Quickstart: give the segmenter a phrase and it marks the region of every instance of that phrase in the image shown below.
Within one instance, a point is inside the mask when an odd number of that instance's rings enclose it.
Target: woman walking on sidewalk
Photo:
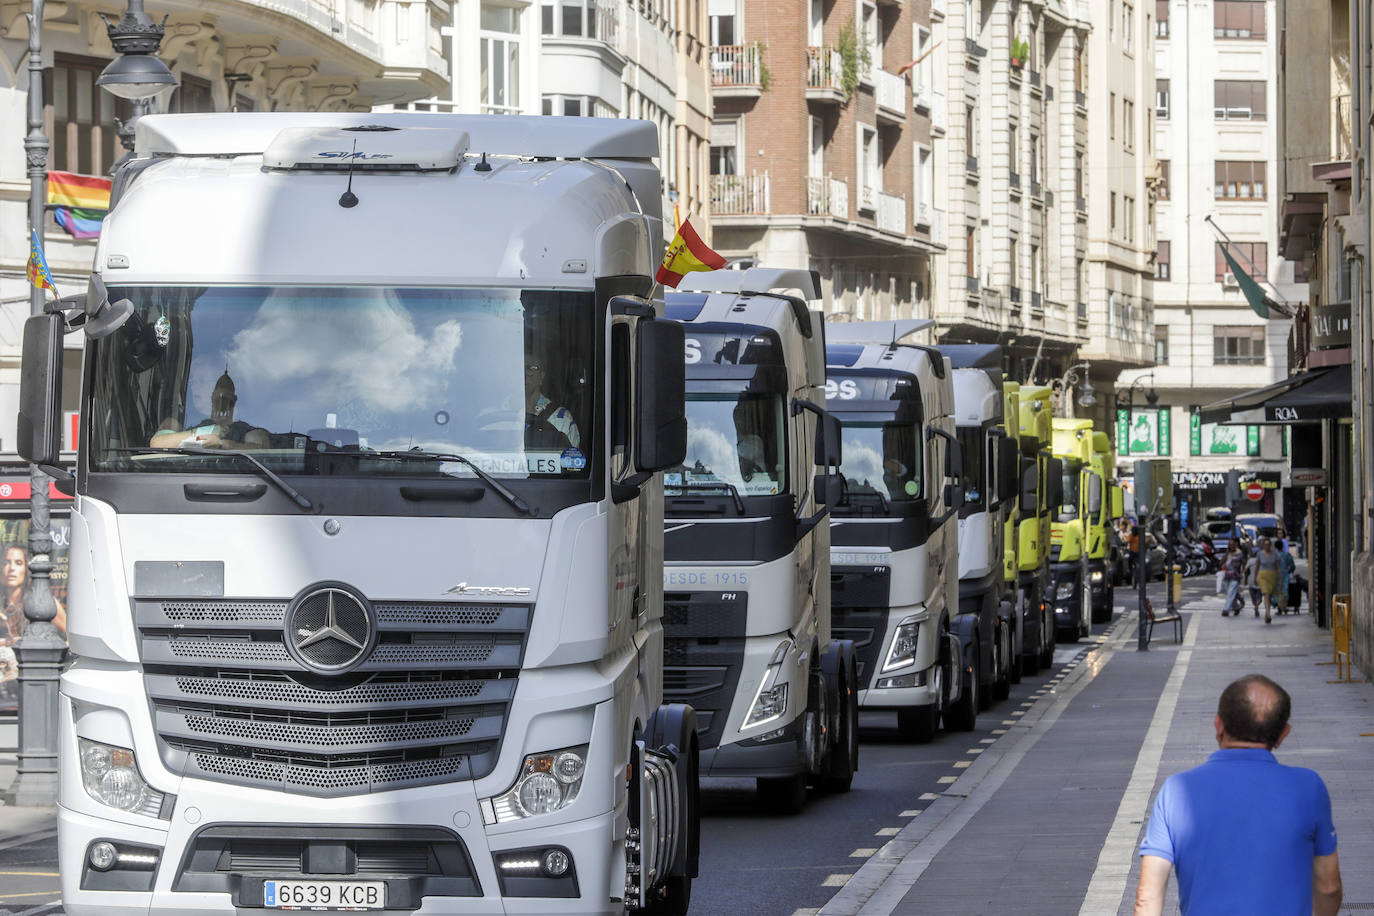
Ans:
[[[1240,594],[1240,589],[1244,560],[1243,556],[1237,545],[1233,542],[1228,548],[1223,564],[1223,579],[1226,589],[1226,595],[1222,613],[1224,617],[1229,613],[1237,615],[1243,606],[1243,599]]]
[[[1265,624],[1271,623],[1273,606],[1279,587],[1279,579],[1280,561],[1278,552],[1274,550],[1271,539],[1266,537],[1261,540],[1260,547],[1256,557],[1257,582],[1265,604]]]

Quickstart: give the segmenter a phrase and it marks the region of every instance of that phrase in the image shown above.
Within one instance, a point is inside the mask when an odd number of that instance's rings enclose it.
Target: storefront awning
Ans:
[[[1270,425],[1284,425],[1351,416],[1352,387],[1350,365],[1344,365],[1302,372],[1280,382],[1203,406],[1200,410],[1202,421],[1225,424]]]

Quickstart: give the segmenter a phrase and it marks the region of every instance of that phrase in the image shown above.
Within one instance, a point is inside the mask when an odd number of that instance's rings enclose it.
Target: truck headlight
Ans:
[[[1059,601],[1073,596],[1075,589],[1075,583],[1071,582],[1063,582],[1057,586],[1056,597]]]
[[[489,823],[499,823],[556,812],[570,805],[578,796],[585,772],[588,745],[554,751],[527,755],[521,765],[520,774],[513,785],[506,793],[487,800],[482,804],[484,819]]]
[[[920,620],[913,616],[902,620],[895,630],[882,671],[885,672],[914,664],[917,649]]]
[[[768,723],[782,718],[788,709],[789,685],[786,676],[786,662],[792,643],[786,639],[779,644],[770,660],[749,714],[746,718],[743,727],[748,728]]]
[[[132,750],[108,745],[78,737],[82,781],[87,794],[99,803],[114,808],[151,817],[159,817],[165,795],[149,787],[142,777]]]
[[[1098,584],[1102,582],[1104,578],[1104,572],[1101,570],[1093,570],[1090,574],[1090,582],[1093,584]]]

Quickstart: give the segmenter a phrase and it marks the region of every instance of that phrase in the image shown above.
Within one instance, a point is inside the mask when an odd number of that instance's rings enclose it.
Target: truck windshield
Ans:
[[[745,395],[688,393],[687,399],[688,445],[683,465],[666,473],[664,479],[666,495],[675,496],[711,488],[734,489],[742,496],[772,495],[787,491],[787,456],[783,400],[780,394]]]
[[[238,463],[209,461],[192,449],[246,450],[278,473],[471,477],[474,471],[457,461],[398,461],[368,454],[416,450],[460,454],[494,477],[587,478],[595,371],[592,292],[506,289],[426,289],[343,287],[129,287],[111,290],[113,298],[132,299],[136,312],[117,333],[90,345],[93,365],[89,398],[91,468],[96,471],[210,472],[243,473]],[[319,459],[332,453],[352,456],[345,468]]]
[[[1075,520],[1079,515],[1080,476],[1083,465],[1081,461],[1070,459],[1063,459],[1062,466],[1062,491],[1061,504],[1058,509],[1057,520],[1063,522]]]
[[[896,423],[844,423],[842,427],[842,464],[840,468],[850,498],[877,497],[890,501],[907,501],[920,497],[922,490],[922,456],[919,431],[914,424]]]
[[[964,508],[972,512],[980,511],[984,508],[986,500],[985,455],[985,433],[981,427],[958,427],[956,431],[962,450],[962,480]]]

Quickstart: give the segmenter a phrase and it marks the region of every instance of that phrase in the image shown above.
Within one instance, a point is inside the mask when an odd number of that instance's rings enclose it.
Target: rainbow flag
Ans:
[[[683,221],[671,243],[667,247],[663,260],[655,278],[658,283],[676,288],[687,272],[717,270],[726,267],[725,259],[705,245],[690,224],[689,219]]]
[[[103,221],[107,211],[79,208],[58,207],[54,209],[54,219],[73,238],[86,239],[99,237]]]
[[[108,211],[110,203],[112,181],[106,178],[55,171],[48,172],[47,199],[46,203],[51,206],[61,206],[93,210]]]
[[[31,251],[27,266],[27,271],[29,282],[36,287],[53,291],[56,296],[56,289],[44,257],[37,230],[33,230],[31,236]]]

